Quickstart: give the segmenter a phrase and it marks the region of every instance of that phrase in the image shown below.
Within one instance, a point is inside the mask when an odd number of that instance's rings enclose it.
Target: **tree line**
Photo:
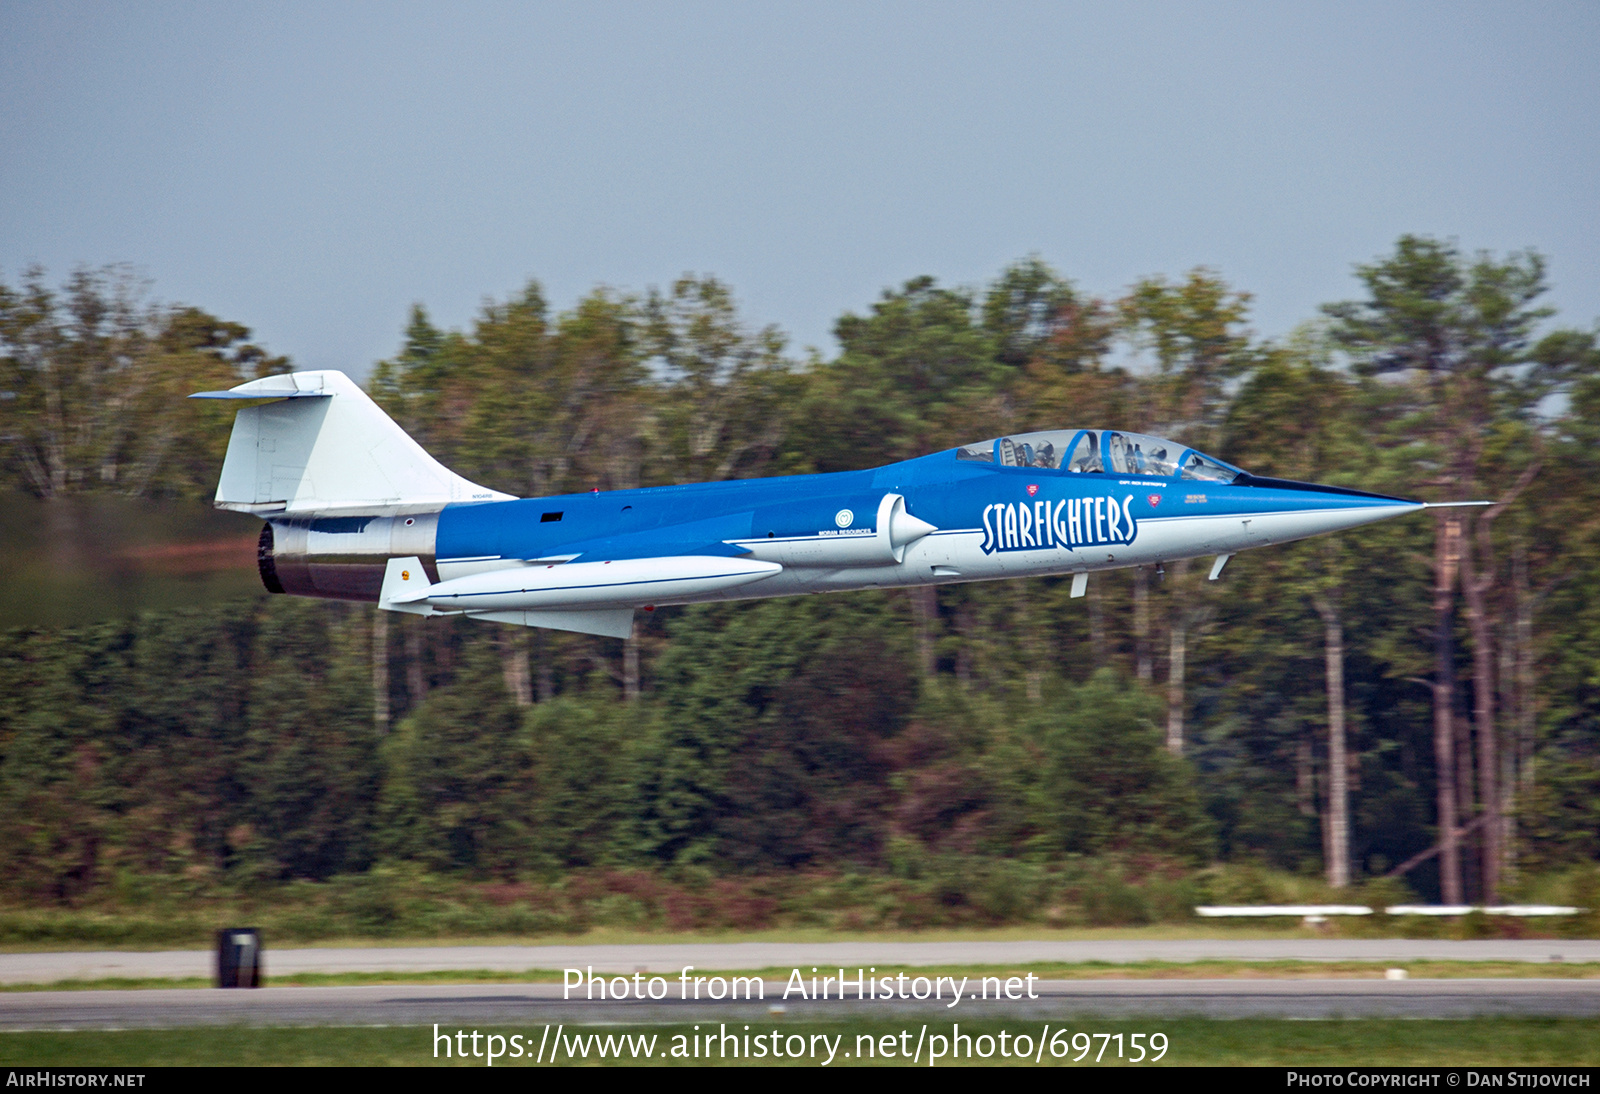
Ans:
[[[1237,557],[1218,583],[1184,562],[1095,576],[1083,601],[1051,578],[667,610],[646,615],[629,641],[378,614],[371,607],[275,598],[152,613],[87,627],[17,630],[0,637],[0,889],[15,900],[74,901],[123,872],[248,879],[327,878],[395,860],[490,877],[600,865],[693,866],[750,874],[805,867],[911,871],[930,856],[1060,862],[1076,856],[1153,856],[1184,865],[1244,860],[1322,874],[1334,888],[1400,871],[1419,891],[1450,901],[1492,899],[1538,873],[1600,858],[1600,628],[1597,624],[1600,369],[1595,330],[1560,325],[1541,303],[1546,270],[1539,254],[1467,254],[1448,241],[1410,236],[1356,272],[1356,292],[1277,341],[1251,333],[1248,296],[1208,270],[1142,280],[1114,300],[1088,294],[1035,257],[1017,261],[977,291],[917,277],[837,322],[838,355],[795,357],[780,330],[745,321],[727,284],[697,276],[637,296],[600,288],[558,313],[535,283],[451,332],[414,307],[398,354],[373,368],[370,392],[427,449],[468,478],[519,496],[867,467],[1008,432],[1103,424],[1170,436],[1258,473],[1435,500],[1491,500]],[[83,270],[56,291],[39,270],[0,288],[0,471],[10,487],[52,501],[85,494],[209,498],[226,444],[228,415],[181,396],[292,367],[252,342],[247,328],[191,307],[158,306],[121,270]]]

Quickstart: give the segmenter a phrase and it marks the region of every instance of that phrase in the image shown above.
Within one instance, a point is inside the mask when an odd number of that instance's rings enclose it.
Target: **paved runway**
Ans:
[[[178,989],[0,993],[0,1031],[293,1025],[500,1026],[539,1028],[547,1024],[717,1021],[746,1023],[879,1016],[944,1022],[993,1017],[1266,1017],[1316,1019],[1362,1017],[1463,1018],[1497,1015],[1600,1018],[1600,980],[1210,980],[1042,981],[1033,987],[1038,998],[1013,1000],[964,998],[952,1008],[948,986],[941,1000],[783,999],[784,982],[768,981],[758,1002],[679,1001],[676,977],[663,1001],[563,1000],[560,984],[401,985],[315,988],[265,988],[257,990]]]
[[[314,972],[409,972],[483,970],[506,972],[594,967],[595,971],[677,973],[686,965],[717,970],[891,966],[1025,966],[1031,963],[1250,961],[1364,961],[1393,964],[1423,960],[1521,962],[1600,962],[1600,941],[1287,939],[879,942],[773,942],[606,945],[378,947],[277,949],[268,937],[264,956],[267,976]],[[70,979],[211,977],[214,956],[207,950],[145,952],[119,951],[0,954],[0,984],[47,983]]]

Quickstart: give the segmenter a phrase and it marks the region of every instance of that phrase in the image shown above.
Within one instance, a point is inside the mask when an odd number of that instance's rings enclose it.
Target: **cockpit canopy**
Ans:
[[[1145,434],[1110,430],[1059,430],[1010,435],[956,449],[957,459],[988,462],[1009,467],[1050,469],[1072,473],[1103,473],[1176,478],[1187,480],[1228,483],[1243,474],[1241,470],[1181,444]]]

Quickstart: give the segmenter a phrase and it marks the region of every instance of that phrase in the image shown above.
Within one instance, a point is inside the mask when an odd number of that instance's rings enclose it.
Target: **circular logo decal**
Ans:
[[[402,570],[401,576],[403,581],[409,581],[410,575],[408,570]]]
[[[853,523],[854,515],[850,509],[842,509],[836,514],[835,519],[836,525],[841,528],[847,528]]]

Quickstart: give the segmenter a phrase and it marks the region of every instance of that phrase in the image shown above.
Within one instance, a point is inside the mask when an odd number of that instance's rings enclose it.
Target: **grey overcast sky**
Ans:
[[[1456,238],[1464,249],[1543,251],[1562,321],[1588,326],[1600,312],[1600,3],[836,3],[40,3],[0,0],[0,280],[41,262],[57,284],[77,265],[128,262],[152,279],[156,298],[194,304],[245,324],[300,366],[364,373],[396,349],[412,301],[452,327],[536,277],[559,310],[599,283],[637,292],[693,270],[731,283],[746,318],[833,353],[832,322],[915,274],[980,287],[1012,260],[1036,252],[1087,291],[1112,295],[1140,276],[1208,265],[1255,298],[1254,328],[1279,336],[1327,301],[1358,294],[1350,272],[1409,232]]]

